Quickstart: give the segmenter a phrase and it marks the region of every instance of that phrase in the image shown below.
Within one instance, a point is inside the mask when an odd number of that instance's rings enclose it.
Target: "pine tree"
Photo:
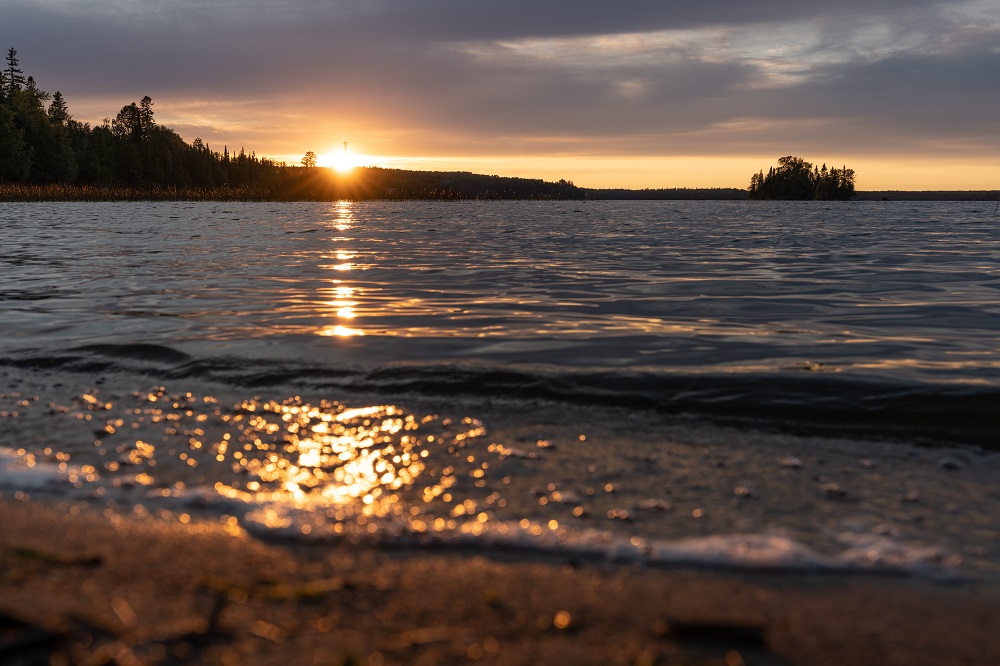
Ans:
[[[139,122],[141,133],[144,138],[148,138],[151,133],[155,125],[154,114],[152,109],[153,103],[151,99],[148,95],[142,98],[139,105]]]
[[[26,83],[23,72],[19,67],[19,63],[16,50],[12,47],[8,50],[7,59],[7,67],[5,71],[5,89],[8,97],[12,96],[14,92],[22,90]]]
[[[50,100],[51,96],[45,91],[40,89],[32,76],[28,76],[26,80],[24,91],[27,94],[30,101],[36,108],[40,109],[44,108],[44,104]]]
[[[48,109],[48,116],[51,122],[56,125],[66,126],[71,119],[68,108],[60,91],[56,91],[52,97],[52,101]]]

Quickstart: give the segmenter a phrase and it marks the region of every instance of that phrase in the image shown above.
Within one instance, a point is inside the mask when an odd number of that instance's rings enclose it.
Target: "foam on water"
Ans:
[[[76,472],[53,462],[39,462],[31,455],[0,447],[0,489],[18,492],[29,490],[41,490],[47,488],[58,492],[60,485],[67,482]]]

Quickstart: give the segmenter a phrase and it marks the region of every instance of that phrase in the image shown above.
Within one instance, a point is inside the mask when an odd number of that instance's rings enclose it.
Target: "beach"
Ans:
[[[761,573],[693,568],[645,568],[508,551],[465,553],[458,549],[373,548],[348,543],[316,545],[262,541],[215,526],[165,525],[97,511],[6,500],[0,503],[3,595],[0,599],[0,661],[6,664],[75,663],[347,664],[534,663],[711,664],[994,664],[1000,662],[1000,591],[997,587],[866,575]]]

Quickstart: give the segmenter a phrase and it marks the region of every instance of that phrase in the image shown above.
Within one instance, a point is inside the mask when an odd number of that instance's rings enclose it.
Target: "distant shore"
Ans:
[[[997,203],[1000,191],[991,190],[950,191],[946,190],[932,191],[900,191],[888,190],[886,191],[859,191],[853,199],[857,201],[876,201],[880,200],[897,201],[976,201]]]
[[[454,200],[688,200],[748,200],[748,191],[735,188],[677,188],[643,189],[582,188],[565,181],[553,183],[532,179],[489,176],[459,172],[423,172],[360,167],[349,177],[335,174],[325,169],[297,170],[297,176],[279,185],[248,185],[208,188],[142,187],[8,183],[0,183],[0,202],[113,201],[250,201],[273,202],[291,201]],[[997,202],[1000,191],[857,191],[854,201],[964,201]]]
[[[0,661],[10,664],[60,663],[381,664],[493,663],[752,664],[1000,664],[1000,590],[968,584],[942,584],[909,579],[863,576],[743,573],[697,569],[637,569],[606,563],[584,563],[525,555],[449,550],[382,550],[340,542],[306,546],[264,542],[209,526],[180,526],[125,518],[93,509],[0,499]]]

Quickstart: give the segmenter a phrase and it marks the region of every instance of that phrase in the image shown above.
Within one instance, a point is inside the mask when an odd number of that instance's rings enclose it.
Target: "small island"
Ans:
[[[846,167],[829,169],[825,163],[818,167],[796,156],[786,156],[779,158],[777,167],[771,167],[766,175],[762,171],[752,176],[748,190],[750,199],[783,200],[849,200],[855,195],[855,171]]]

